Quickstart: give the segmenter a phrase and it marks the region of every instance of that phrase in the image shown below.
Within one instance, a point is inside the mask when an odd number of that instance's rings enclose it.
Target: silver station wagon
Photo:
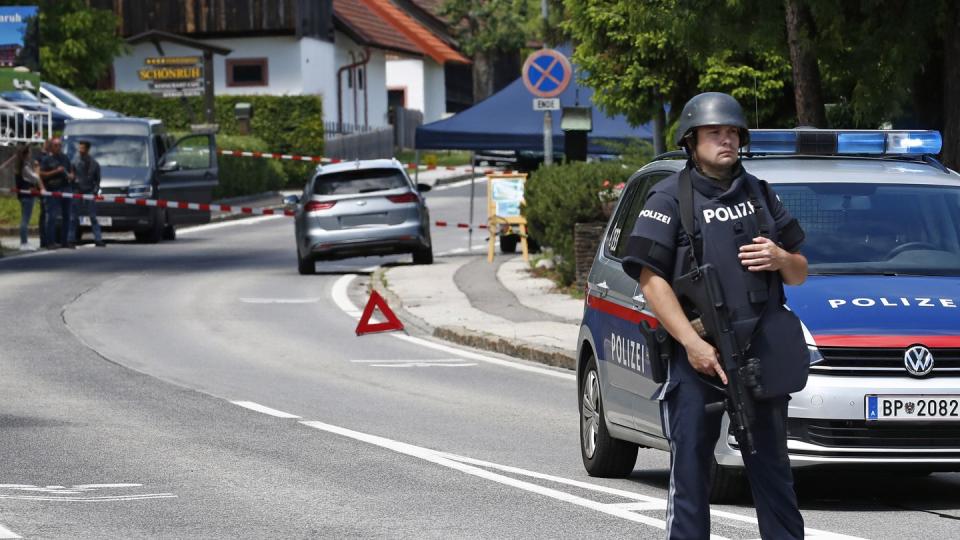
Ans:
[[[811,362],[809,382],[789,403],[788,452],[793,467],[904,468],[922,473],[960,470],[960,177],[935,160],[942,142],[938,132],[898,131],[754,130],[742,161],[748,172],[771,183],[784,204],[807,233],[801,251],[809,260],[809,279],[801,286],[786,288],[787,304],[803,321]],[[621,270],[628,237],[652,185],[684,167],[685,156],[677,151],[655,159],[632,176],[609,223],[589,276],[585,309],[578,344],[578,381],[582,461],[590,475],[626,476],[634,469],[638,447],[670,449],[663,435],[646,346],[637,325],[643,320],[654,321],[636,282]],[[718,501],[738,496],[744,485],[740,453],[733,436],[722,436],[717,444],[712,498]]]
[[[291,196],[284,199],[287,205],[296,205],[295,233],[299,274],[314,274],[317,260],[328,260],[362,256],[412,253],[415,264],[432,264],[433,260],[429,215],[422,193],[431,190],[427,184],[414,184],[398,161],[394,159],[375,160],[363,160],[320,166],[305,187],[301,197]]]

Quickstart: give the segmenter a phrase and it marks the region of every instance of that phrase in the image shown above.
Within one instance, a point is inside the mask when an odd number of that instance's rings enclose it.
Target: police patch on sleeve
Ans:
[[[671,196],[661,192],[654,192],[649,198],[638,216],[628,241],[622,265],[627,274],[637,279],[644,267],[648,267],[662,277],[669,278],[673,270],[679,210],[677,201]]]

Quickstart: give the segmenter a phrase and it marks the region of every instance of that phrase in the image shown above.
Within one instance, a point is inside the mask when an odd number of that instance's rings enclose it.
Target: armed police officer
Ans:
[[[705,539],[710,537],[709,498],[715,451],[725,407],[730,413],[732,427],[735,423],[731,399],[725,393],[744,372],[719,354],[715,339],[691,322],[691,307],[683,303],[674,288],[681,279],[711,266],[719,286],[731,336],[760,365],[758,375],[747,377],[751,395],[743,430],[750,438],[737,436],[757,510],[760,532],[764,539],[804,538],[803,521],[798,508],[786,446],[787,395],[805,385],[807,364],[797,366],[798,349],[807,354],[799,322],[784,306],[783,284],[799,285],[807,278],[807,260],[797,252],[805,234],[770,187],[745,171],[740,160],[740,149],[749,143],[750,136],[741,106],[730,95],[710,92],[692,97],[681,113],[675,142],[689,155],[685,168],[654,186],[630,236],[623,269],[638,281],[647,303],[676,344],[666,366],[666,380],[655,397],[659,399],[663,429],[671,449],[670,487],[667,514],[667,537]]]

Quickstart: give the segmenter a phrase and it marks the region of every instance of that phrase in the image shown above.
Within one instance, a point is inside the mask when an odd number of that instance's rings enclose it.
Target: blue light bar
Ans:
[[[797,129],[799,130],[751,130],[751,141],[749,146],[744,149],[746,153],[763,154],[843,155],[935,155],[940,153],[942,146],[942,137],[938,131],[849,130]]]
[[[796,131],[790,130],[779,131],[773,130],[758,130],[750,132],[750,143],[747,151],[753,153],[778,154],[792,154],[797,152],[797,135]]]
[[[912,155],[939,154],[942,147],[942,138],[940,133],[936,131],[910,131],[906,132],[888,132],[886,143],[886,154],[908,154]]]
[[[838,133],[837,154],[884,154],[887,137],[883,132],[850,132],[844,133]]]

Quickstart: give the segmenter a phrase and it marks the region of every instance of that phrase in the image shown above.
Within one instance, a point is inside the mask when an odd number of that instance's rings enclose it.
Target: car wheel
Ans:
[[[580,397],[580,432],[582,461],[589,475],[597,477],[626,477],[631,473],[636,463],[638,445],[611,437],[607,430],[596,360],[592,355],[587,364],[586,370],[581,380]]]
[[[299,275],[311,275],[315,274],[316,270],[316,261],[309,256],[305,258],[300,255],[300,250],[298,246],[297,251],[298,269]]]
[[[413,263],[417,265],[428,265],[433,264],[434,260],[433,252],[432,247],[420,248],[413,252]]]
[[[714,461],[711,475],[712,477],[710,497],[710,502],[717,504],[735,503],[743,500],[748,494],[749,483],[743,470],[726,467],[721,466]]]
[[[508,235],[500,235],[500,247],[501,253],[508,254],[516,253],[516,249],[519,238],[517,235],[512,234]]]
[[[176,240],[176,229],[174,225],[169,224],[164,227],[162,235],[163,240],[171,241]]]

